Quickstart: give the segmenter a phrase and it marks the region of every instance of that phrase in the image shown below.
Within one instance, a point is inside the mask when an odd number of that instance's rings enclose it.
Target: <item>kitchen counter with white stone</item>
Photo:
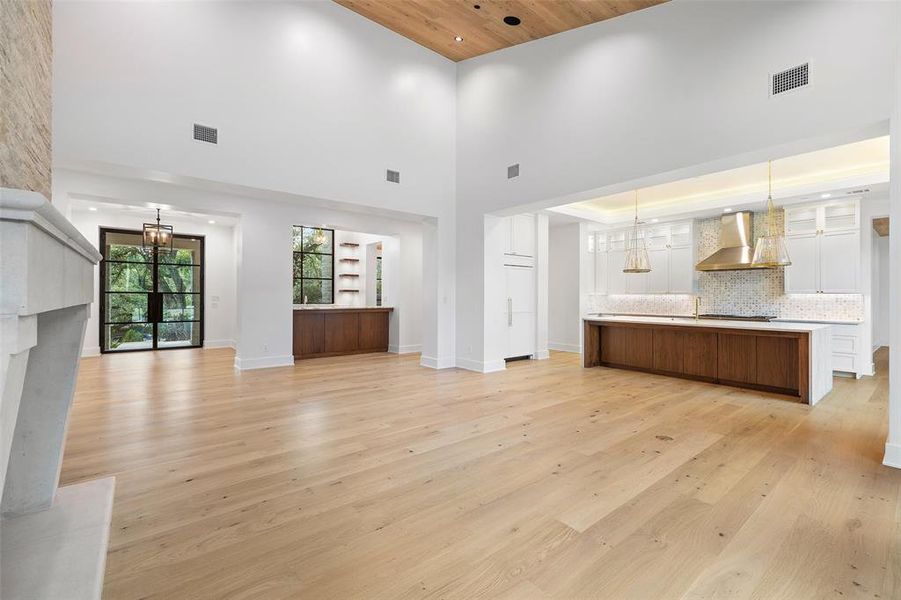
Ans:
[[[377,311],[392,311],[394,307],[386,306],[354,306],[346,305],[324,304],[293,304],[293,310],[347,310],[364,311],[368,310]]]
[[[639,323],[686,326],[691,327],[707,327],[727,329],[738,329],[768,331],[805,332],[829,328],[828,324],[818,322],[786,321],[755,321],[711,319],[678,316],[670,317],[635,316],[617,315],[590,315],[585,317],[586,321],[621,323]]]

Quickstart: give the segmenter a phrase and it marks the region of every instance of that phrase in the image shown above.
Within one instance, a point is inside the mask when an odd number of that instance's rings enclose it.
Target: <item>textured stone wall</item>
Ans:
[[[50,200],[51,178],[51,90],[52,58],[52,5],[50,0],[0,0],[0,186],[41,192]]]

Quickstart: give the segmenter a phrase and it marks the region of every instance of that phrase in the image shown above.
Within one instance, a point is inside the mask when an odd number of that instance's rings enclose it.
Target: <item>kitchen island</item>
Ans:
[[[387,352],[389,344],[389,318],[393,307],[354,307],[334,305],[295,305],[293,316],[293,354],[295,359],[302,359],[331,356],[380,352]]]
[[[629,369],[778,393],[793,396],[814,405],[832,390],[831,325],[812,323],[762,322],[699,319],[680,317],[590,316],[584,319],[583,367],[602,366]]]

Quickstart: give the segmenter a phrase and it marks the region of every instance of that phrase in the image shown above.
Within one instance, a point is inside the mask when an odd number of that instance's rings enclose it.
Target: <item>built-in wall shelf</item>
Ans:
[[[338,275],[341,277],[351,277],[356,278],[360,277],[360,275],[355,273],[343,273]]]
[[[341,293],[357,293],[360,291],[357,289],[339,289],[338,291]]]
[[[338,260],[341,262],[347,262],[354,263],[359,262],[359,259],[355,258],[342,258]]]
[[[343,242],[339,244],[342,247],[350,247],[354,248],[359,247],[360,244],[356,243],[348,242]]]

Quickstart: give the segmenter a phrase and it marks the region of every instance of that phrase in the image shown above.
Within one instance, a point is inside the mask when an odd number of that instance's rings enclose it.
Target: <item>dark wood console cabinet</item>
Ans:
[[[325,308],[321,309],[295,309],[293,319],[293,352],[295,359],[379,352],[387,352],[389,340],[389,316],[392,308]]]

